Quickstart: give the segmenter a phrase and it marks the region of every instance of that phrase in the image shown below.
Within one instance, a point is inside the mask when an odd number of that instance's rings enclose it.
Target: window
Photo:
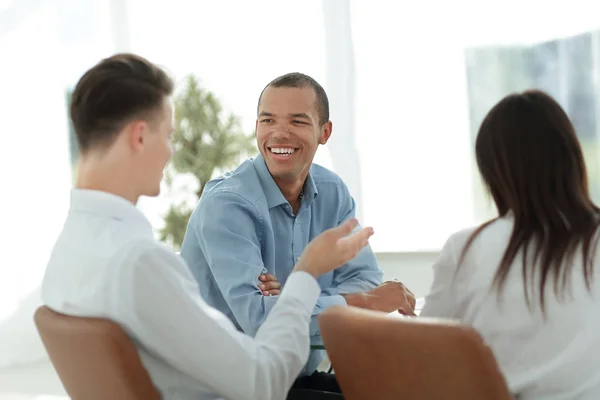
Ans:
[[[356,125],[356,145],[359,151],[361,165],[362,197],[365,223],[373,225],[376,232],[371,242],[376,252],[438,251],[451,233],[474,222],[472,210],[471,154],[465,67],[464,44],[456,28],[456,21],[448,19],[439,9],[432,13],[429,5],[413,2],[379,2],[378,6],[357,1],[352,3],[352,18],[357,76]]]
[[[61,65],[48,61],[56,58],[60,51],[55,28],[56,21],[51,7],[45,6],[27,11],[22,20],[14,21],[8,32],[0,32],[0,46],[2,57],[2,73],[0,77],[0,104],[3,132],[0,166],[2,173],[2,200],[0,210],[0,218],[3,222],[2,248],[7,257],[0,272],[0,323],[14,311],[19,303],[37,287],[43,275],[45,266],[56,237],[62,226],[68,205],[70,177],[68,158],[63,86]]]
[[[479,125],[488,111],[500,98],[514,91],[521,91],[528,88],[538,88],[553,96],[568,113],[574,125],[585,155],[588,172],[591,193],[596,203],[600,203],[600,172],[598,168],[598,146],[600,98],[600,30],[528,45],[513,45],[476,47],[467,50],[467,67],[471,134],[474,142]],[[489,217],[491,210],[485,206],[484,191],[477,177],[475,195],[476,213],[479,220]]]
[[[371,241],[376,252],[438,251],[452,232],[481,222],[493,213],[491,202],[483,190],[474,160],[473,139],[483,115],[508,92],[537,86],[550,92],[563,104],[574,122],[584,146],[595,200],[599,201],[597,129],[598,114],[598,34],[593,32],[600,27],[595,17],[600,11],[600,4],[579,1],[553,4],[536,0],[524,3],[511,0],[487,3],[464,0],[433,5],[425,2],[352,2],[352,26],[356,64],[356,144],[360,157],[364,222],[375,227],[376,234]]]

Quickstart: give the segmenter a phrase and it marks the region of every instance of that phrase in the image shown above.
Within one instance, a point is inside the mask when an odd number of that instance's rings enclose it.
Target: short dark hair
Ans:
[[[79,149],[83,153],[91,148],[99,145],[104,146],[110,145],[114,140],[118,131],[128,122],[136,118],[150,119],[155,111],[159,109],[164,99],[173,93],[173,81],[165,71],[142,57],[132,54],[121,53],[102,60],[83,75],[77,84],[71,98],[70,115],[76,135]]]
[[[276,78],[267,85],[265,87],[261,93],[259,99],[258,106],[259,108],[262,96],[265,90],[269,87],[280,88],[280,87],[295,88],[304,88],[309,87],[313,89],[317,97],[316,104],[317,111],[319,115],[319,124],[322,125],[329,121],[329,103],[327,95],[324,89],[316,80],[309,76],[298,72],[292,72],[294,73],[289,73]]]

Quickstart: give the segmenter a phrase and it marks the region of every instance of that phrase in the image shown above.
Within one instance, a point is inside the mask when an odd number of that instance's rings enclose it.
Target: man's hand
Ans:
[[[360,229],[352,234],[354,229],[358,226],[358,222],[355,218],[351,218],[337,227],[326,230],[312,240],[304,250],[294,270],[307,272],[316,278],[332,270],[341,266],[355,257],[368,243],[369,238],[373,235],[373,229],[369,227]]]
[[[388,312],[398,311],[402,314],[414,316],[414,311],[416,299],[413,293],[400,282],[395,281],[387,281],[368,292],[347,294],[343,295],[348,305],[377,311]]]
[[[266,273],[259,276],[259,280],[263,282],[258,285],[264,296],[270,296],[279,295],[281,291],[281,284],[274,275]]]

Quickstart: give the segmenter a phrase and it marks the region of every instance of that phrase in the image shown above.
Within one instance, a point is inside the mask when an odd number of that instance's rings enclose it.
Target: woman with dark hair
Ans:
[[[498,216],[478,227],[460,232],[450,237],[434,267],[434,283],[420,315],[457,319],[476,328],[492,349],[513,393],[521,399],[600,399],[600,288],[598,264],[598,227],[600,223],[600,210],[590,199],[584,158],[574,128],[565,112],[555,100],[540,91],[532,90],[522,93],[509,95],[492,108],[482,123],[476,142],[476,158],[480,173],[496,205]]]

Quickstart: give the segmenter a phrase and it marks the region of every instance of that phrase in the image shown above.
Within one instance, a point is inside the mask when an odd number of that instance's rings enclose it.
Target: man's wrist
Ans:
[[[364,293],[349,293],[345,294],[342,294],[347,304],[347,305],[360,308],[368,309],[368,303],[367,298],[368,296]]]

